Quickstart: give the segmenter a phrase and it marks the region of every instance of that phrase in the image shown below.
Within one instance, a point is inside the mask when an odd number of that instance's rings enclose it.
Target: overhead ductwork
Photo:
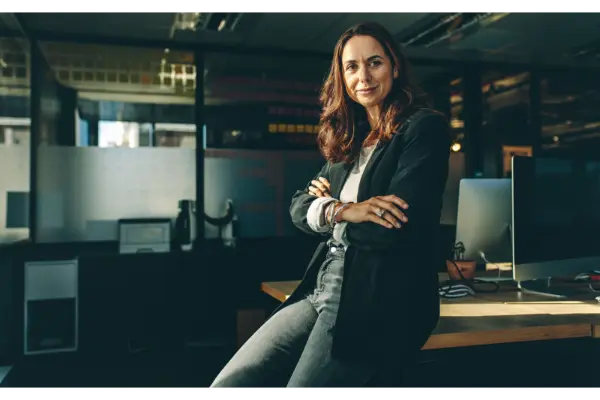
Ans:
[[[404,46],[416,46],[429,47],[446,43],[453,43],[466,37],[474,33],[478,30],[491,24],[508,15],[508,13],[445,13],[435,18],[424,26],[421,26],[418,32],[412,32],[400,38],[400,43]]]
[[[582,46],[573,47],[564,53],[563,55],[570,58],[574,58],[580,60],[584,60],[596,59],[600,58],[600,40],[596,40],[586,44]]]

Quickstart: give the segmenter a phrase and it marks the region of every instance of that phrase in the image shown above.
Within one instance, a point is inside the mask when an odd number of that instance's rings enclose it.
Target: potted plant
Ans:
[[[471,280],[475,277],[476,264],[475,260],[464,260],[465,247],[463,243],[459,241],[454,245],[452,253],[453,259],[449,260],[446,260],[446,265],[450,280]]]

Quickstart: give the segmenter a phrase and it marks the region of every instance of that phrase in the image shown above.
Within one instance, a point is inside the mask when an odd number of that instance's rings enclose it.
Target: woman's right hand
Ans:
[[[408,204],[402,199],[394,195],[388,195],[373,197],[363,202],[351,204],[340,211],[339,220],[355,223],[373,222],[388,228],[400,228],[402,223],[406,223],[408,219],[402,211],[408,208]]]
[[[331,197],[331,190],[329,181],[323,177],[319,177],[318,180],[312,180],[308,190],[308,193],[314,196],[321,197]]]

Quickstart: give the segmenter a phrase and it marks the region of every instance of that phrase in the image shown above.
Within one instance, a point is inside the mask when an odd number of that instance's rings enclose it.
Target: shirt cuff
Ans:
[[[333,239],[337,242],[347,247],[349,244],[346,237],[346,229],[348,224],[347,220],[342,222],[338,223],[334,226],[333,233]]]
[[[307,215],[307,222],[310,228],[314,231],[318,233],[323,233],[327,232],[330,228],[326,222],[324,212],[327,206],[331,203],[335,201],[335,199],[328,197],[319,197],[312,202],[308,210]]]

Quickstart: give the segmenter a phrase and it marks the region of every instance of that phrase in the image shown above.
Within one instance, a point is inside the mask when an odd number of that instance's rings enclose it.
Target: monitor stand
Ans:
[[[551,281],[552,283],[551,277],[546,279],[541,279],[517,282],[518,284],[518,288],[524,293],[533,294],[563,299],[571,297],[580,296],[586,293],[586,290],[579,285],[567,285],[563,286],[556,283],[552,286]]]

